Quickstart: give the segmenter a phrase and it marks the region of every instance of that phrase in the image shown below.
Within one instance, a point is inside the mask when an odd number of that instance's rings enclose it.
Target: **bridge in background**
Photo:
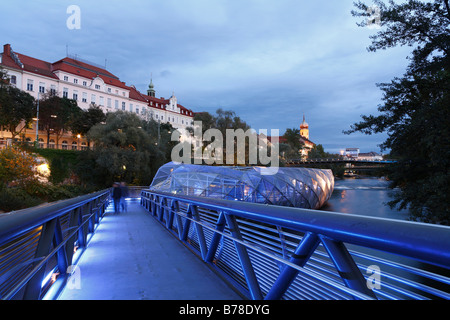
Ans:
[[[450,299],[450,227],[338,213],[207,198],[158,193],[136,188],[132,194],[127,212],[115,214],[111,211],[110,189],[76,198],[6,214],[0,215],[0,299],[205,299],[267,299]]]
[[[325,159],[318,158],[320,159],[291,159],[286,161],[286,165],[291,166],[301,165],[316,164],[337,164],[370,165],[384,165],[396,163],[396,160],[362,160],[350,158],[335,158]]]

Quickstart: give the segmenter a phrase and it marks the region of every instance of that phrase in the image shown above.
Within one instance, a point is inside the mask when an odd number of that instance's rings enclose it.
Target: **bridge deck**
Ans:
[[[160,300],[236,300],[242,298],[231,289],[197,257],[193,254],[181,243],[170,234],[134,200],[129,202],[127,212],[116,215],[109,209],[92,238],[87,249],[81,257],[78,264],[81,288],[65,288],[59,297],[60,300],[139,300],[145,299]]]

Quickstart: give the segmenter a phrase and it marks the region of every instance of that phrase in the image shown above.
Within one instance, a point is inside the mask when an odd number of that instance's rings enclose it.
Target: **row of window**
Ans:
[[[98,84],[94,84],[96,85],[94,86],[96,90],[100,90],[101,88],[102,87]],[[75,78],[74,77],[73,82],[74,84],[78,84],[79,83],[79,79]],[[84,80],[82,81],[82,85],[87,87],[88,86],[88,82]],[[63,76],[63,80],[67,82],[69,82],[69,77],[67,76]],[[112,90],[112,88],[108,87],[107,90],[108,93],[113,93]],[[116,88],[114,93],[117,95],[119,95],[119,90],[117,89]],[[124,91],[122,91],[122,96],[126,97],[126,92]]]
[[[71,98],[69,95],[69,88],[64,87],[62,94],[64,98],[69,98],[74,100],[79,101],[79,94],[78,90],[73,90]],[[97,104],[97,98],[96,94],[91,94],[90,99],[90,103],[96,104],[100,106],[105,106],[105,99],[103,96],[99,96],[99,100]],[[133,105],[133,103],[129,103],[129,107],[128,111],[137,113],[139,115],[141,110],[144,115],[145,113],[145,108],[146,107],[142,106],[142,110],[139,105]],[[126,102],[117,100],[114,100],[114,109],[126,111]],[[27,79],[27,91],[34,91],[34,84],[33,80]],[[81,102],[88,103],[88,93],[82,91],[81,96]],[[164,121],[164,117],[165,116],[151,113],[150,116],[153,119]],[[173,117],[168,116],[167,122],[178,123],[180,118],[171,116]],[[45,83],[39,81],[39,93],[45,93]],[[112,98],[106,98],[106,108],[112,108]],[[181,125],[187,124],[186,125],[190,124],[193,125],[192,121],[181,119]],[[51,85],[50,92],[56,95],[56,85]],[[190,113],[181,109],[181,114],[188,114]]]

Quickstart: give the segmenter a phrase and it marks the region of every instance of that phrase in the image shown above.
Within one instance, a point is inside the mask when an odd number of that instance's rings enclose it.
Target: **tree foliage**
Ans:
[[[100,107],[92,103],[87,110],[82,110],[75,115],[74,115],[73,119],[71,123],[71,132],[75,135],[79,134],[83,136],[86,136],[88,132],[93,126],[106,120],[106,115]]]
[[[94,142],[94,150],[88,150],[80,154],[76,170],[77,174],[84,183],[106,187],[110,186],[115,181],[125,181],[130,184],[149,185],[158,168],[163,164],[169,161],[171,147],[170,132],[173,128],[168,124],[160,124],[153,120],[149,121],[141,120],[136,114],[127,112],[118,111],[113,113],[108,113],[105,122],[94,125],[89,131],[87,135],[90,140]]]
[[[37,163],[34,157],[23,151],[15,147],[7,147],[7,148],[0,150],[0,185],[6,185],[13,184],[24,185],[31,181],[36,179],[35,173],[34,169]]]
[[[70,130],[73,122],[82,112],[82,109],[78,107],[76,100],[62,98],[53,94],[46,94],[43,99],[39,101],[39,125],[47,134],[47,145],[49,142],[51,134],[55,135],[57,139],[57,143],[63,133]]]
[[[11,134],[13,138],[20,134],[24,128],[28,126],[34,116],[36,111],[34,98],[28,93],[10,85],[6,72],[0,69],[0,127],[6,128]]]
[[[378,0],[374,2],[380,9],[380,22],[382,29],[371,37],[372,43],[367,50],[372,51],[405,45],[413,47],[408,68],[402,77],[397,77],[389,83],[377,84],[384,93],[383,102],[378,108],[379,115],[362,116],[362,122],[353,124],[346,134],[358,131],[367,134],[386,132],[388,137],[381,147],[386,150],[391,150],[391,155],[399,161],[390,170],[389,177],[392,182],[391,187],[398,187],[401,191],[390,204],[401,209],[409,207],[412,219],[424,222],[450,224],[449,200],[450,172],[450,136],[449,132],[450,124],[450,63],[448,54],[450,47],[450,9],[448,0],[437,0],[429,2],[410,0],[402,4],[397,4],[390,0],[388,5]],[[354,5],[359,11],[352,11],[354,16],[363,17],[369,16],[368,6],[360,1]],[[364,21],[359,26],[366,26],[368,22]]]

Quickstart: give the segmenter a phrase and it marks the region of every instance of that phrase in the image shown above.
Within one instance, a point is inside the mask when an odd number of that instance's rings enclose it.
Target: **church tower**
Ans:
[[[309,140],[309,126],[307,122],[305,121],[305,117],[303,114],[303,121],[300,126],[300,136],[301,136]]]
[[[155,97],[155,93],[154,86],[152,82],[152,78],[149,86],[149,89],[147,91],[147,95],[151,97]]]

